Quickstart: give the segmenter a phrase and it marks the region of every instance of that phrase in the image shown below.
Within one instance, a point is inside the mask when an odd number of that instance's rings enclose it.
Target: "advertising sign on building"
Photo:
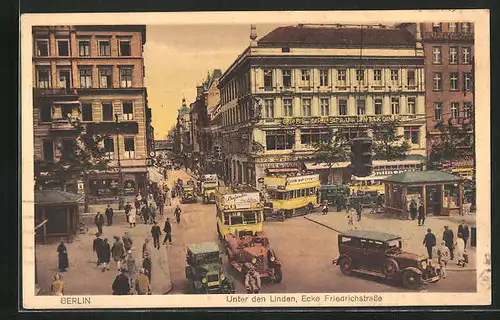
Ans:
[[[224,206],[225,205],[234,206],[238,209],[248,208],[260,202],[260,195],[257,191],[252,193],[243,193],[231,194],[223,195]]]
[[[311,175],[299,176],[291,177],[287,178],[287,182],[290,184],[294,184],[305,183],[310,182],[319,181],[319,175],[317,174],[313,175]]]

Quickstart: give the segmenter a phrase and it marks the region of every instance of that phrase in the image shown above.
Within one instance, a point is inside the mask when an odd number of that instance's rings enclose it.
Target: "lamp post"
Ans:
[[[119,172],[119,188],[118,186],[119,192],[119,200],[118,207],[119,211],[124,209],[124,205],[123,184],[123,179],[121,165],[120,151],[119,136],[120,130],[118,118],[118,114],[116,113],[115,112],[116,132],[117,153],[118,168]]]

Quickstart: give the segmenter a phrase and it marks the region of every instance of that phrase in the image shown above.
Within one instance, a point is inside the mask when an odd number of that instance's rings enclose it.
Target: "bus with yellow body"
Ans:
[[[262,232],[263,220],[263,206],[261,200],[260,193],[256,188],[244,185],[239,186],[219,186],[215,191],[216,214],[217,220],[217,232],[220,239],[225,239],[225,236],[231,234],[237,237],[249,235],[257,235]]]
[[[276,216],[290,218],[297,215],[301,215],[309,213],[315,208],[319,206],[318,199],[320,183],[320,179],[318,174],[311,174],[309,175],[282,175],[266,176],[264,179],[264,185],[266,196],[265,212],[267,216]]]

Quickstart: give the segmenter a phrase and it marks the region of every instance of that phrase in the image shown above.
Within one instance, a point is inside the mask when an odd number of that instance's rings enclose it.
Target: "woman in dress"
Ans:
[[[461,233],[458,233],[458,235],[456,241],[454,245],[454,249],[457,256],[457,265],[460,267],[464,267],[465,265],[464,255],[465,249],[465,243],[463,239],[463,237]]]
[[[59,270],[64,273],[69,266],[67,250],[66,248],[63,240],[61,240],[61,241],[58,247],[57,246],[58,258],[58,262]]]

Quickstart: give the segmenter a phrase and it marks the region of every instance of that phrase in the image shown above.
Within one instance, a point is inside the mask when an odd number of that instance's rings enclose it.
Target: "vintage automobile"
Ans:
[[[206,293],[204,294],[215,293],[230,294],[235,293],[235,287],[234,278],[225,274],[222,268],[222,262],[218,245],[214,242],[206,242],[198,244],[188,245],[186,259],[187,265],[185,269],[186,277],[191,282],[190,289],[193,293]]]
[[[374,231],[368,231],[357,230],[339,234],[338,239],[339,257],[333,261],[334,264],[339,265],[342,273],[346,275],[351,275],[353,271],[357,271],[374,275],[380,276],[397,281],[407,288],[417,290],[424,284],[433,283],[439,281],[441,276],[441,270],[438,264],[423,256],[402,250],[402,240],[400,236]]]
[[[225,240],[227,244],[227,252],[229,263],[239,272],[245,275],[251,268],[255,269],[259,274],[262,280],[265,281],[275,283],[279,283],[283,280],[282,263],[278,258],[274,250],[269,247],[269,242],[268,238],[257,235],[258,236],[249,236],[237,237],[231,234],[225,236]]]
[[[326,200],[329,205],[334,205],[336,202],[336,200],[339,195],[344,197],[348,195],[349,195],[349,187],[344,185],[322,185],[319,189],[319,203],[325,203]]]
[[[194,184],[186,183],[188,184],[183,185],[181,191],[181,198],[180,202],[182,203],[186,203],[195,202],[197,201],[196,193]]]
[[[203,203],[215,203],[215,190],[218,186],[218,178],[216,174],[206,174],[201,177],[203,178],[202,179],[200,185],[200,195],[201,195],[203,199]]]

